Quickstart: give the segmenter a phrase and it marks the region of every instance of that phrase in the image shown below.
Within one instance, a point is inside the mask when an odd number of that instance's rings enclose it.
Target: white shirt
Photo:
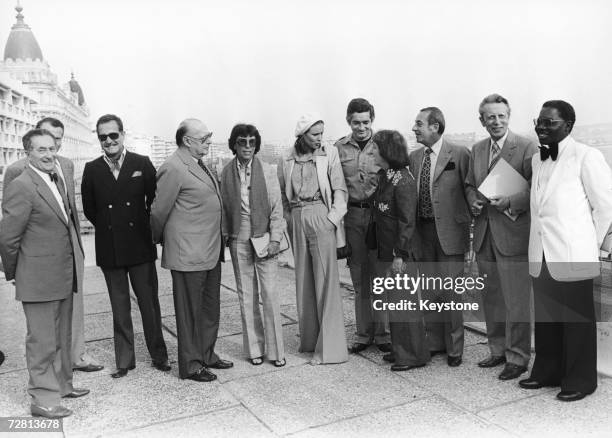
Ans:
[[[33,170],[40,176],[50,189],[54,196],[62,212],[67,223],[68,223],[68,216],[65,210],[63,201],[58,189],[57,185],[52,181],[49,173],[43,172],[30,164],[29,163],[29,167]],[[65,181],[64,184],[65,187]]]
[[[489,166],[490,166],[492,161],[494,152],[493,149],[493,143],[496,142],[499,148],[500,154],[503,147],[504,145],[508,135],[509,130],[506,130],[506,132],[503,137],[496,141],[492,138],[490,138],[489,162]]]
[[[124,146],[120,156],[117,161],[117,163],[119,167],[119,169],[116,169],[112,160],[105,154],[103,155],[104,159],[109,166],[109,167],[114,176],[117,180],[119,175],[121,166],[122,166],[124,160],[126,155],[126,149]]]
[[[252,168],[252,158],[246,165],[242,165],[238,159],[236,159],[237,167],[240,178],[241,186],[240,192],[241,194],[241,214],[250,215],[249,195],[251,178]]]
[[[430,179],[429,188],[431,193],[434,178],[435,170],[438,157],[439,157],[443,139],[441,136],[440,139],[435,143],[431,147],[432,152],[429,154],[431,163],[430,170]],[[428,153],[424,150],[423,160],[421,164],[421,172],[423,167],[423,163],[427,154]],[[420,176],[417,182],[417,188],[420,194]],[[426,145],[424,148],[427,149]]]
[[[543,191],[546,187],[555,167],[559,160],[560,155],[561,156],[567,145],[568,136],[564,140],[559,143],[557,160],[553,161],[551,157],[546,160],[541,162],[536,181],[536,186],[538,191]]]

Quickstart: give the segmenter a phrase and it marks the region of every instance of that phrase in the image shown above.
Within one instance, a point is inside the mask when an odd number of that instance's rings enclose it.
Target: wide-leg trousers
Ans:
[[[73,296],[72,292],[66,299],[43,302],[22,302],[26,320],[27,329],[26,344],[26,361],[29,374],[28,392],[31,396],[34,404],[45,407],[51,407],[59,405],[62,396],[73,391],[72,380],[71,333]]]
[[[293,229],[293,243],[295,263],[296,289],[301,352],[314,352],[313,360],[322,363],[340,363],[348,360],[348,354],[340,290],[336,251],[335,225],[327,218],[328,210],[322,202],[293,208],[291,217]]]
[[[366,344],[374,342],[379,345],[389,343],[390,341],[389,324],[386,312],[373,312],[372,301],[376,298],[372,293],[372,283],[374,274],[376,270],[376,250],[369,250],[366,245],[365,238],[372,211],[368,208],[361,208],[349,205],[344,221],[347,241],[351,247],[352,253],[348,260],[349,269],[355,293],[355,308],[356,342]]]
[[[494,237],[488,227],[480,250],[476,255],[480,277],[486,277],[485,284],[486,288],[483,294],[483,304],[489,348],[492,356],[505,356],[508,363],[524,366],[528,365],[531,353],[531,325],[530,321],[531,283],[527,258],[527,254],[523,254],[512,256],[503,255],[496,246]]]
[[[278,293],[275,289],[278,261],[277,257],[261,259],[256,256],[250,241],[251,231],[250,216],[244,215],[241,221],[241,225],[237,238],[230,240],[230,250],[240,305],[241,313],[244,349],[250,359],[261,357],[265,354],[269,360],[276,361],[284,358],[282,323]],[[263,324],[259,301],[260,292],[263,304]]]

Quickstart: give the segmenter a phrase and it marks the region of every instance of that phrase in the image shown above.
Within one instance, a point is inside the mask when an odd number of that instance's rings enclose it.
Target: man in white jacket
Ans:
[[[575,123],[575,112],[571,105],[564,101],[555,100],[544,103],[538,119],[533,121],[540,144],[540,153],[533,156],[532,166],[533,170],[531,193],[531,223],[529,247],[530,274],[533,278],[535,305],[535,359],[530,377],[518,383],[525,389],[535,389],[547,386],[561,386],[557,398],[562,401],[579,400],[594,392],[597,386],[596,357],[596,331],[593,295],[593,278],[600,274],[599,249],[612,220],[612,173],[601,152],[576,141],[569,135]]]

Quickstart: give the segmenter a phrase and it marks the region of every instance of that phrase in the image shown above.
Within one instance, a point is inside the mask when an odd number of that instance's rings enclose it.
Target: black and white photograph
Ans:
[[[511,2],[432,0],[311,0],[147,0],[0,0],[0,427],[0,436],[131,437],[608,437],[612,430],[612,111],[612,6],[606,0],[518,0]]]

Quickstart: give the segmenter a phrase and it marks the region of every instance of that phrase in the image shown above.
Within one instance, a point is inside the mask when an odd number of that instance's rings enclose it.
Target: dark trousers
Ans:
[[[420,270],[425,276],[434,277],[456,277],[462,274],[464,265],[464,254],[446,255],[440,244],[436,226],[434,221],[417,221],[417,232],[420,236],[421,248]],[[463,355],[464,339],[463,318],[462,311],[448,311],[425,313],[425,321],[429,346],[431,351],[445,351],[450,356],[459,356]],[[433,291],[429,290],[422,293],[422,299],[429,299],[433,302],[449,302],[453,300],[457,302],[462,300],[461,296],[450,291]]]
[[[135,366],[134,336],[131,315],[131,303],[129,290],[130,283],[137,298],[142,320],[146,344],[151,357],[154,362],[166,362],[168,358],[166,346],[162,333],[161,314],[158,296],[158,283],[156,270],[154,261],[142,264],[118,268],[102,268],[105,278],[109,293],[113,315],[113,324],[116,368],[129,368]]]
[[[193,374],[202,367],[216,363],[219,359],[214,350],[219,328],[221,266],[220,260],[213,269],[205,271],[184,272],[171,270],[178,341],[178,353],[179,377],[183,379]]]
[[[593,297],[593,279],[569,282],[556,281],[550,275],[545,263],[543,261],[541,275],[533,280],[535,311],[535,358],[530,377],[546,385],[557,386],[566,391],[580,391],[587,394],[594,392],[597,386],[597,345],[595,315]]]
[[[29,374],[28,392],[32,398],[32,402],[40,406],[50,407],[59,405],[61,396],[73,391],[72,380],[71,336],[73,295],[71,293],[66,299],[43,302],[22,302],[27,326],[26,347],[26,361]]]

